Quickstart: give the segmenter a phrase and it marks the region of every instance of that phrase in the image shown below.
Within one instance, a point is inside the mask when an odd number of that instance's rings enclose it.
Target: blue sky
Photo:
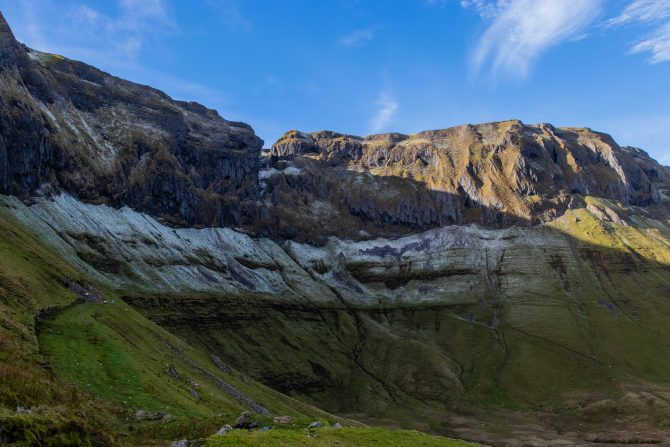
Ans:
[[[118,0],[0,0],[0,7],[19,39],[31,47],[84,61],[118,76],[160,88],[177,99],[194,100],[218,110],[224,118],[249,122],[269,147],[284,131],[295,128],[308,131],[326,129],[362,135],[384,131],[413,132],[462,124],[516,118],[528,123],[547,122],[560,126],[584,126],[610,133],[622,144],[641,147],[666,164],[670,163],[670,0]]]

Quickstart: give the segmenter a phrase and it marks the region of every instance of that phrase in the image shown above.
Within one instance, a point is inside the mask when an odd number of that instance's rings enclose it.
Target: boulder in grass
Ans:
[[[229,432],[233,430],[233,427],[230,425],[224,425],[224,426],[220,428],[217,432],[217,435],[224,435]]]
[[[321,422],[317,421],[313,421],[315,422],[310,423],[308,427],[308,429],[310,429],[319,428],[323,426]]]
[[[285,415],[287,416],[278,416],[274,418],[274,423],[281,424],[288,424],[293,422],[293,417],[291,416]]]
[[[258,425],[252,421],[251,415],[245,411],[237,418],[233,425],[233,428],[238,429],[253,429]]]

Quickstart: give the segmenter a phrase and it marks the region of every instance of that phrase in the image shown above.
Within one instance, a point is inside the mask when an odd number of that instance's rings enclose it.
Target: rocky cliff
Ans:
[[[495,228],[544,223],[562,215],[567,209],[578,206],[579,196],[591,195],[616,200],[626,204],[645,206],[661,203],[670,183],[670,170],[654,161],[643,150],[619,146],[610,136],[587,129],[554,127],[548,124],[529,125],[514,121],[460,126],[448,129],[422,132],[412,135],[390,134],[368,136],[364,138],[331,132],[306,133],[290,131],[274,144],[261,175],[270,219],[265,228],[276,228],[287,237],[318,240],[320,235],[331,234],[359,239],[371,236],[395,236],[445,225],[473,223]]]
[[[262,142],[248,125],[225,120],[214,111],[195,103],[175,101],[160,91],[117,78],[85,64],[27,48],[16,41],[6,21],[0,14],[0,192],[24,198],[56,191],[67,191],[83,200],[117,206],[127,205],[145,211],[176,225],[218,226],[240,224],[258,196],[257,175]]]
[[[269,157],[260,157],[262,142],[248,125],[225,120],[215,112],[195,103],[175,101],[160,91],[119,79],[86,64],[29,49],[17,42],[4,19],[0,15],[0,192],[24,198],[65,191],[87,202],[134,207],[175,226],[243,226],[254,233],[275,238],[320,242],[332,235],[361,239],[379,236],[395,237],[448,224],[476,223],[493,228],[536,224],[551,220],[575,204],[575,195],[592,195],[643,207],[660,202],[669,183],[670,172],[639,149],[619,147],[609,136],[587,129],[555,128],[547,124],[533,126],[514,121],[464,126],[409,135],[394,134],[374,135],[363,138],[326,131],[310,133],[291,131],[273,145]]]

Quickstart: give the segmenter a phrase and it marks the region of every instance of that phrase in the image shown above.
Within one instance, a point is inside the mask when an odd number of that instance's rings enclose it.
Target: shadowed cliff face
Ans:
[[[257,173],[262,142],[247,124],[225,121],[214,111],[197,104],[175,101],[160,91],[116,78],[85,64],[28,49],[16,41],[4,18],[0,16],[0,192],[26,198],[32,195],[62,190],[69,192],[84,200],[120,206],[127,205],[148,212],[173,224],[218,226],[238,224],[245,218],[257,196]]]
[[[423,132],[410,136],[397,134],[375,135],[363,138],[329,132],[302,133],[292,130],[273,145],[267,168],[261,174],[269,209],[268,214],[276,219],[272,224],[285,230],[289,237],[318,238],[314,233],[326,227],[336,235],[358,238],[374,235],[390,236],[450,224],[477,223],[491,227],[507,227],[515,224],[532,225],[552,220],[574,205],[574,194],[589,195],[612,199],[628,204],[644,206],[660,202],[670,183],[670,169],[660,165],[639,149],[618,146],[609,136],[586,129],[558,129],[546,124],[531,126],[515,120]],[[333,221],[347,222],[338,229],[328,225]]]
[[[267,237],[323,243],[328,236],[353,238],[396,237],[445,225],[474,223],[494,228],[536,224],[555,219],[572,206],[574,194],[602,197],[642,207],[661,202],[670,180],[670,172],[639,149],[619,147],[609,136],[586,129],[556,129],[549,125],[529,126],[517,121],[471,125],[407,135],[396,134],[376,135],[362,138],[325,131],[306,134],[291,130],[273,146],[270,157],[260,157],[261,142],[247,124],[226,121],[215,112],[197,104],[175,101],[158,90],[121,80],[85,64],[29,49],[17,42],[4,19],[0,15],[0,192],[25,198],[65,191],[87,202],[134,207],[176,227],[237,226]]]

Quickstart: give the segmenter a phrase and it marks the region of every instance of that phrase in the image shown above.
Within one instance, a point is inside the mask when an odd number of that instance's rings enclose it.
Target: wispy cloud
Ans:
[[[489,0],[461,0],[460,3],[462,7],[467,8],[473,8],[484,18],[490,19],[496,16],[500,8],[505,6],[506,2],[505,0],[499,0],[495,1]],[[432,0],[435,1],[441,1],[439,0]]]
[[[117,0],[118,15],[106,15],[84,4],[74,8],[69,18],[80,26],[80,32],[88,34],[90,38],[86,42],[105,46],[115,52],[120,56],[129,59],[137,58],[141,50],[149,43],[153,43],[163,35],[177,31],[177,25],[170,15],[164,0]]]
[[[634,53],[649,52],[653,55],[649,58],[651,63],[665,62],[670,61],[670,21],[664,25],[660,27],[653,33],[646,38],[637,43],[630,51]]]
[[[670,0],[634,0],[628,4],[624,10],[616,17],[608,21],[608,25],[617,25],[634,22],[652,22],[670,18]]]
[[[609,20],[607,24],[611,27],[631,24],[638,25],[642,25],[653,29],[647,32],[638,42],[634,44],[630,50],[631,53],[651,53],[650,62],[655,63],[670,61],[670,0],[634,0],[616,17]]]
[[[166,0],[114,0],[112,8],[98,9],[94,2],[41,0],[22,0],[16,7],[12,22],[12,26],[18,38],[35,49],[62,54],[68,57],[85,60],[90,63],[106,67],[126,68],[139,63],[141,52],[149,49],[167,51],[162,45],[162,38],[179,32],[178,26],[172,16]]]
[[[251,21],[242,13],[240,5],[240,0],[206,0],[207,4],[224,23],[232,29],[244,31],[251,31],[253,27]]]
[[[178,34],[181,30],[171,12],[169,0],[114,0],[114,8],[96,9],[96,2],[91,2],[51,0],[23,0],[14,10],[11,25],[18,39],[34,49],[61,54],[66,57],[83,61],[122,77],[155,86],[178,98],[200,101],[209,105],[225,105],[228,101],[227,97],[216,89],[153,69],[143,64],[143,57],[149,50],[169,54],[169,49],[165,49],[164,38]]]
[[[386,130],[393,120],[396,113],[399,108],[399,104],[390,88],[387,85],[380,93],[375,103],[377,107],[376,112],[370,121],[371,133],[378,133]]]
[[[525,77],[533,63],[548,49],[559,44],[582,36],[587,28],[601,13],[603,0],[572,0],[568,2],[552,0],[500,0],[496,1],[464,0],[461,5],[476,8],[484,17],[491,17],[491,23],[479,42],[473,54],[473,68],[478,72],[488,65],[493,74],[505,73],[520,77]]]
[[[367,28],[353,31],[339,38],[339,43],[346,47],[353,47],[361,45],[373,39],[377,30],[374,28]]]

